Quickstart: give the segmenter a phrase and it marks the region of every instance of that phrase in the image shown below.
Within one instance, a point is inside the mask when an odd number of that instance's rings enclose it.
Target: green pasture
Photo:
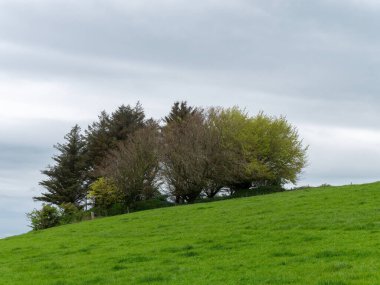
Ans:
[[[54,285],[73,284],[187,284],[191,285],[210,284],[307,284],[330,285],[357,284],[380,284],[380,183],[364,185],[314,188],[253,197],[151,210],[64,226],[0,240],[0,284],[45,284]]]

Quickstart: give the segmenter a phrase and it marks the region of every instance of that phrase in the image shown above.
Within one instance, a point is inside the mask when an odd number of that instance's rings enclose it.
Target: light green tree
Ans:
[[[230,150],[235,156],[237,172],[234,175],[234,181],[230,186],[240,189],[249,187],[253,183],[259,186],[282,186],[287,183],[295,183],[307,162],[307,158],[306,154],[307,150],[299,136],[297,129],[288,122],[285,117],[273,117],[266,115],[262,112],[251,118],[244,110],[237,107],[227,109],[223,109],[216,114],[214,120],[215,124],[220,130],[224,148]]]
[[[103,209],[107,209],[111,207],[115,204],[121,202],[122,193],[118,190],[115,184],[110,178],[101,177],[91,184],[89,188],[88,197],[92,202],[93,206]]]

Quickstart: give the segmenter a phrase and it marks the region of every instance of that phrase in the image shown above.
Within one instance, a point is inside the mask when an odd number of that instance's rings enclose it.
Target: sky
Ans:
[[[38,184],[43,178],[40,172],[50,163],[54,150],[53,145],[63,141],[64,136],[76,122],[83,128],[96,119],[102,109],[111,112],[119,105],[141,102],[149,116],[159,119],[166,115],[174,101],[187,100],[190,105],[202,106],[245,107],[253,116],[261,110],[272,116],[284,115],[297,128],[305,145],[309,145],[308,166],[301,175],[297,186],[305,185],[365,183],[379,180],[380,160],[380,83],[380,2],[375,0],[318,0],[314,1],[290,0],[150,0],[90,0],[75,1],[71,0],[0,0],[0,238],[30,231],[25,214],[39,205],[31,199],[43,191]]]

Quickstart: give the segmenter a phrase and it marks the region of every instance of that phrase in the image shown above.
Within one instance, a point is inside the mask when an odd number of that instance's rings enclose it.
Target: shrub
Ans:
[[[90,190],[88,196],[92,202],[93,206],[98,209],[106,210],[112,208],[113,205],[120,202],[122,193],[118,190],[113,180],[104,177],[100,177],[94,182],[90,186]]]
[[[79,209],[78,207],[71,203],[64,203],[60,205],[60,214],[59,219],[60,224],[68,224],[81,221],[84,218],[85,212]]]
[[[128,213],[128,207],[123,203],[116,203],[111,205],[106,208],[98,206],[91,208],[91,212],[94,212],[97,217],[113,216]]]
[[[60,214],[57,208],[53,206],[47,204],[43,204],[42,209],[40,210],[35,209],[31,212],[27,214],[28,219],[30,220],[32,229],[35,230],[39,230],[48,228],[56,226],[60,223]]]
[[[162,196],[155,199],[146,200],[142,201],[138,201],[133,204],[131,208],[132,211],[137,211],[148,210],[152,209],[159,208],[174,206],[174,204],[168,201],[167,202],[166,196]]]
[[[153,199],[138,201],[134,202],[132,205],[128,206],[123,203],[116,203],[107,208],[98,207],[94,207],[90,210],[98,216],[112,216],[134,212],[153,209],[167,207],[174,206],[174,203],[167,201],[167,197],[164,195],[162,195]]]
[[[244,197],[255,196],[260,195],[273,193],[280,192],[282,192],[286,190],[280,186],[276,185],[272,186],[262,186],[257,188],[249,189],[242,189],[236,190],[232,196],[233,198]]]

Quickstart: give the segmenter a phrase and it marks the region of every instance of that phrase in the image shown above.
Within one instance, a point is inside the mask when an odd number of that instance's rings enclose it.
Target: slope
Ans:
[[[153,210],[69,225],[0,240],[0,284],[193,284],[316,284],[320,285],[335,284],[380,284],[380,182],[375,184],[318,188],[217,202]]]

